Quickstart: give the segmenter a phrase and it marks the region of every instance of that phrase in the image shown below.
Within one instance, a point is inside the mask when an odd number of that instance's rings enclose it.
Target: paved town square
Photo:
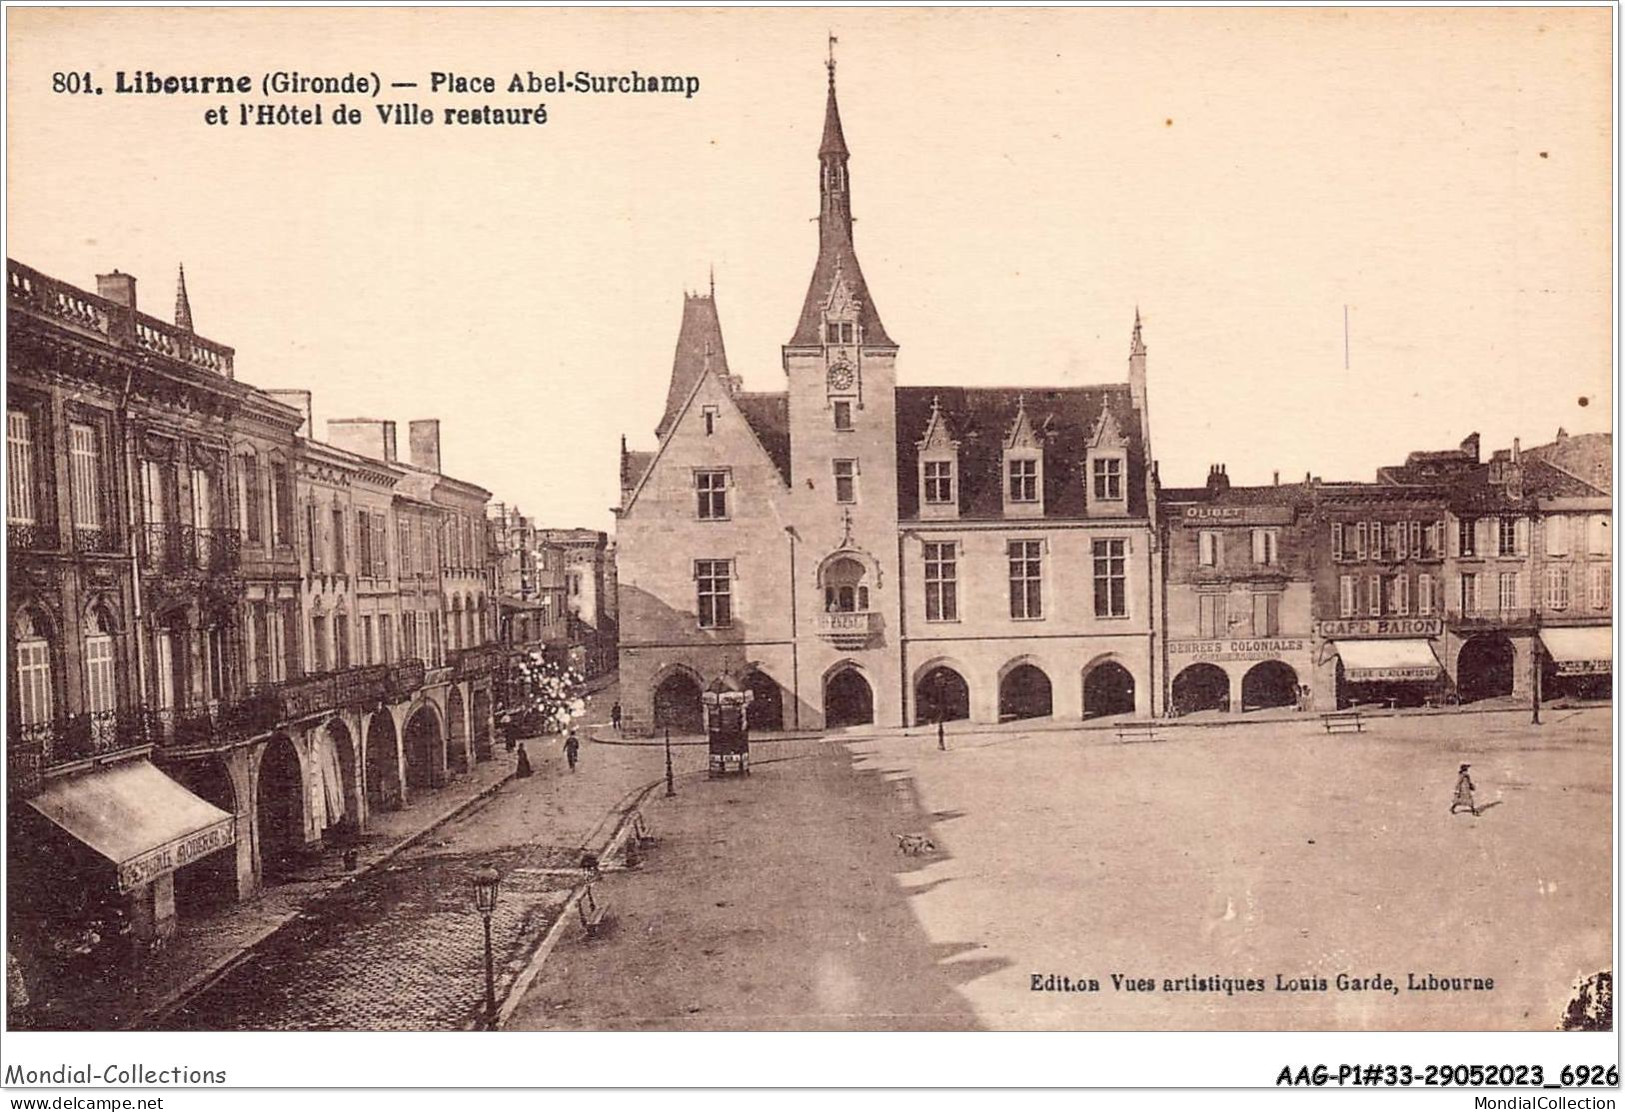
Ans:
[[[950,734],[941,753],[933,735],[826,741],[783,753],[762,745],[748,780],[680,779],[675,800],[656,794],[643,809],[659,839],[639,871],[615,875],[599,887],[614,909],[612,930],[561,944],[512,1018],[513,1027],[751,1029],[1553,1029],[1580,978],[1607,967],[1611,934],[1609,860],[1590,849],[1607,836],[1610,810],[1609,712],[1548,710],[1535,728],[1525,712],[1377,718],[1358,736],[1327,736],[1313,719],[1165,728],[1158,743],[1120,744],[1111,731],[1051,729]],[[1480,815],[1448,813],[1459,763],[1471,763]],[[1200,979],[1264,982],[1264,991],[1199,991]],[[1338,977],[1392,980],[1395,989],[1338,990]],[[1045,987],[1098,982],[1098,991],[1035,991],[1033,977],[1055,974]],[[924,834],[932,845],[917,855],[900,852],[898,835]],[[1494,987],[1413,991],[1430,977]],[[1156,982],[1150,991],[1130,991],[1127,980]]]

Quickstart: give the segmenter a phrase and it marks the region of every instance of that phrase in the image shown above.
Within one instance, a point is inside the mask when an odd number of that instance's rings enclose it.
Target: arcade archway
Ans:
[[[657,730],[670,729],[673,733],[696,734],[703,732],[701,690],[699,682],[689,672],[678,670],[668,675],[656,688],[654,694],[654,725]]]
[[[1229,678],[1222,668],[1210,663],[1197,663],[1186,667],[1175,677],[1172,687],[1172,698],[1175,714],[1182,715],[1208,710],[1229,710]]]
[[[276,734],[269,741],[260,763],[256,796],[262,874],[267,882],[275,882],[297,865],[299,855],[305,845],[304,810],[304,787],[300,759],[292,741],[284,734]]]
[[[1013,668],[1001,678],[999,693],[999,718],[1000,722],[1050,716],[1052,712],[1052,688],[1048,677],[1037,665],[1023,663]]]
[[[1242,710],[1292,706],[1297,704],[1299,692],[1299,677],[1291,666],[1282,661],[1272,660],[1257,663],[1244,675],[1242,683]]]
[[[1457,659],[1457,691],[1463,703],[1513,694],[1516,654],[1513,645],[1507,637],[1496,634],[1481,634],[1472,637],[1463,644]]]
[[[752,729],[783,730],[783,696],[781,687],[772,677],[754,668],[744,676],[744,687],[752,696],[747,719]]]
[[[373,714],[366,730],[365,747],[366,792],[369,810],[380,811],[398,810],[403,804],[403,794],[400,773],[398,740],[393,719],[387,711],[381,710]]]
[[[436,788],[444,781],[443,764],[444,742],[439,721],[432,707],[424,704],[408,720],[404,733],[404,746],[406,759],[408,788]]]
[[[916,725],[928,725],[943,721],[967,720],[970,716],[968,683],[958,671],[947,665],[938,665],[923,673],[916,682],[915,691]]]
[[[1135,685],[1133,676],[1126,667],[1116,661],[1106,660],[1094,666],[1084,675],[1082,697],[1083,718],[1089,718],[1133,713],[1135,709]]]
[[[461,772],[470,770],[472,765],[464,700],[459,687],[454,684],[450,687],[447,700],[448,764],[451,769]]]
[[[825,680],[824,701],[826,726],[839,727],[870,724],[874,721],[873,693],[869,683],[855,667],[845,667],[834,672]]]

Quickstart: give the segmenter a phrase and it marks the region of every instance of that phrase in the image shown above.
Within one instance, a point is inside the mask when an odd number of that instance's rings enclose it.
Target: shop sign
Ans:
[[[1572,660],[1558,661],[1556,669],[1558,675],[1568,676],[1581,675],[1604,675],[1612,672],[1611,660],[1602,660]]]
[[[1289,524],[1294,520],[1294,512],[1291,506],[1266,505],[1262,506],[1186,506],[1182,515],[1184,527],[1199,527],[1217,525],[1238,525]]]
[[[1170,655],[1189,656],[1192,662],[1244,661],[1278,660],[1287,654],[1307,652],[1306,642],[1300,638],[1264,639],[1169,640],[1168,647]]]
[[[176,870],[218,850],[234,844],[234,820],[228,819],[214,825],[120,863],[118,867],[118,883],[120,891],[129,891]]]
[[[1351,682],[1369,683],[1367,682],[1434,680],[1438,678],[1441,669],[1436,667],[1413,665],[1355,669],[1348,669],[1344,677]]]
[[[1315,623],[1314,632],[1319,638],[1329,640],[1380,637],[1439,637],[1443,631],[1443,620],[1439,618],[1384,617],[1380,618],[1357,618],[1322,621]]]

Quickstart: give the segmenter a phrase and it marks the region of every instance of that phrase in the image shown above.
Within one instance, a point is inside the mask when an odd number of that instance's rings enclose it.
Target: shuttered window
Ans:
[[[113,638],[102,627],[100,621],[95,621],[84,642],[85,659],[84,664],[86,688],[86,709],[93,713],[113,711],[117,706],[117,697]]]
[[[8,410],[8,523],[31,524],[36,523],[34,450],[32,419],[28,413],[18,410]]]
[[[17,642],[15,652],[17,675],[17,703],[21,724],[26,726],[49,722],[53,716],[53,686],[49,643],[42,638],[33,637]]]
[[[69,435],[72,520],[76,526],[89,529],[100,528],[102,519],[101,508],[101,468],[98,431],[94,425],[76,422],[69,425]]]
[[[1339,582],[1340,617],[1352,617],[1356,616],[1358,606],[1357,599],[1357,577],[1353,575],[1342,575]]]

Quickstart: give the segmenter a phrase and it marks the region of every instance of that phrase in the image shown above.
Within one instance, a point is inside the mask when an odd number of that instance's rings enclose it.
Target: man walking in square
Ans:
[[[1455,814],[1459,808],[1465,806],[1476,817],[1478,813],[1473,795],[1475,788],[1468,771],[1471,765],[1463,763],[1460,767],[1453,800],[1450,810],[1450,814]]]

